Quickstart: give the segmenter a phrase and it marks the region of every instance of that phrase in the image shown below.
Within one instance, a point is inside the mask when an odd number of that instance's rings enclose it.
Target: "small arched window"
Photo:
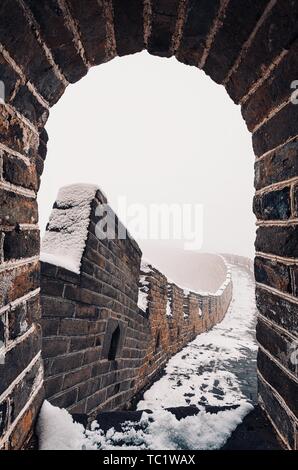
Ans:
[[[112,361],[115,360],[117,354],[120,338],[120,329],[119,324],[116,329],[114,331],[111,337],[110,346],[108,354],[108,360]]]
[[[159,330],[156,337],[155,348],[155,352],[156,352],[160,349],[161,343],[160,332]]]

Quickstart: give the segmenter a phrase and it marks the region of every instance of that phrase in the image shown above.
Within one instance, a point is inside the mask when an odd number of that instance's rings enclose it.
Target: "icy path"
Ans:
[[[179,353],[169,360],[166,369],[166,374],[146,392],[143,400],[139,402],[138,409],[155,409],[181,406],[194,405],[204,409],[205,405],[223,407],[237,404],[242,400],[246,398],[254,403],[256,399],[256,358],[257,346],[255,336],[255,328],[256,312],[253,280],[246,270],[238,267],[232,267],[233,285],[233,299],[229,309],[223,321],[208,332],[200,335]]]
[[[166,450],[217,449],[223,446],[232,433],[251,409],[256,397],[256,355],[257,347],[254,334],[256,314],[253,280],[246,270],[238,267],[232,267],[233,285],[233,300],[224,320],[210,331],[199,336],[168,362],[164,376],[159,380],[145,393],[144,398],[138,405],[139,410],[152,410],[153,414],[143,411],[141,419],[138,423],[124,423],[120,432],[110,428],[106,433],[100,429],[97,423],[93,423],[92,431],[84,430],[82,425],[74,423],[67,411],[56,408],[46,402],[43,406],[39,421],[40,449],[160,449]],[[195,405],[200,413],[179,420],[165,408]]]

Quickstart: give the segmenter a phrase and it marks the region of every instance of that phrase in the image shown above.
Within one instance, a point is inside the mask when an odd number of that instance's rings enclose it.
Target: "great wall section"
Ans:
[[[211,328],[223,318],[230,303],[232,292],[232,281],[228,269],[225,274],[226,279],[215,294],[201,294],[185,291],[173,283],[169,283],[164,275],[147,263],[141,263],[141,251],[133,238],[108,240],[97,238],[98,208],[107,202],[98,188],[75,185],[61,189],[55,205],[47,229],[43,245],[42,259],[50,262],[41,262],[41,286],[43,343],[42,347],[45,369],[45,396],[52,404],[69,409],[70,413],[94,415],[102,410],[126,409],[135,395],[151,383],[164,366],[168,359],[199,334]],[[79,274],[62,267],[77,253],[69,253],[69,247],[75,241],[80,247]],[[87,205],[86,219],[82,218],[82,209]],[[79,235],[76,221],[80,224]],[[56,260],[60,265],[52,264]]]
[[[51,108],[59,99],[68,85],[76,82],[86,74],[90,67],[102,64],[116,57],[139,52],[145,49],[151,54],[163,57],[175,57],[184,64],[195,66],[207,73],[215,82],[223,85],[234,102],[241,105],[242,115],[251,133],[255,158],[255,189],[254,210],[257,220],[255,272],[257,304],[259,312],[257,334],[260,345],[258,359],[259,401],[286,448],[297,449],[298,408],[297,403],[298,382],[297,365],[289,360],[289,351],[297,342],[298,294],[297,286],[298,244],[297,203],[298,199],[297,132],[298,107],[292,98],[293,92],[291,85],[297,78],[298,4],[296,0],[221,1],[167,0],[88,0],[88,9],[75,0],[48,0],[42,3],[31,0],[2,0],[0,7],[0,70],[6,93],[5,102],[0,103],[0,226],[0,337],[5,363],[1,364],[0,399],[0,448],[22,448],[29,437],[44,397],[44,371],[41,357],[40,292],[39,238],[37,196],[47,151],[48,136],[44,128]],[[116,303],[125,306],[126,311],[136,304],[139,254],[133,242],[118,248],[125,259],[131,259],[132,269],[127,272],[127,284]],[[48,274],[55,286],[65,284],[70,301],[80,311],[80,297],[76,298],[73,287],[79,281],[67,273],[44,266],[43,278]],[[54,361],[49,360],[47,383],[55,380]],[[59,382],[53,389],[53,395],[58,396]],[[112,296],[118,290],[108,284]],[[51,337],[51,331],[45,328],[45,338]],[[74,327],[73,318],[66,318],[68,324]],[[72,403],[79,402],[76,391]],[[54,297],[54,288],[46,294]],[[118,336],[124,335],[119,325]]]

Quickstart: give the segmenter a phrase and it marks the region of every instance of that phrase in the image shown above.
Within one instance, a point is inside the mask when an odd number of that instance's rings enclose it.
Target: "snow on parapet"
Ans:
[[[141,263],[141,274],[139,280],[139,286],[138,303],[138,307],[144,312],[146,312],[148,307],[148,301],[149,283],[146,279],[146,275],[151,273],[152,272],[152,268],[149,262],[142,260]]]
[[[42,242],[41,257],[41,261],[56,265],[78,274],[80,273],[81,260],[88,234],[88,230],[90,219],[91,207],[91,203],[99,189],[96,185],[76,184],[63,187],[60,189],[53,209],[51,214],[45,235]]]

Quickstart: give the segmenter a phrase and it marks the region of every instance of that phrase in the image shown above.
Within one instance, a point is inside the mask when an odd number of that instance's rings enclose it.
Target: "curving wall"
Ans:
[[[226,279],[215,294],[189,292],[168,281],[164,275],[150,265],[141,262],[141,251],[132,238],[110,240],[98,238],[101,208],[108,202],[97,187],[86,185],[71,185],[60,190],[52,212],[42,246],[41,263],[41,292],[43,341],[42,348],[45,371],[45,396],[52,404],[67,408],[73,413],[95,415],[102,410],[124,409],[129,407],[134,396],[152,383],[169,358],[200,333],[206,331],[222,319],[227,311],[232,295],[232,283],[230,272],[226,269]],[[121,225],[116,215],[110,211],[109,218],[115,216],[116,226]]]
[[[59,99],[68,85],[77,81],[87,73],[90,67],[104,63],[113,58],[147,49],[149,53],[163,57],[175,56],[180,62],[202,69],[216,82],[223,85],[234,102],[241,105],[242,115],[251,133],[255,158],[255,188],[254,211],[257,217],[256,258],[255,266],[257,303],[259,311],[258,334],[260,349],[258,363],[259,385],[259,399],[273,425],[288,448],[297,448],[298,411],[297,406],[298,378],[296,365],[291,358],[297,344],[298,334],[298,294],[297,289],[298,243],[297,189],[298,185],[298,114],[296,82],[298,71],[298,0],[43,0],[2,0],[0,6],[0,78],[5,86],[5,101],[0,103],[0,307],[1,355],[6,365],[0,364],[1,387],[0,392],[0,447],[19,448],[28,439],[42,399],[42,371],[38,365],[40,360],[39,297],[39,235],[36,197],[47,151],[47,134],[44,128],[50,109]],[[25,388],[27,399],[19,409],[15,397],[27,373],[33,377]],[[19,322],[19,310],[26,319],[15,334],[13,325]],[[32,310],[27,303],[36,305]]]

